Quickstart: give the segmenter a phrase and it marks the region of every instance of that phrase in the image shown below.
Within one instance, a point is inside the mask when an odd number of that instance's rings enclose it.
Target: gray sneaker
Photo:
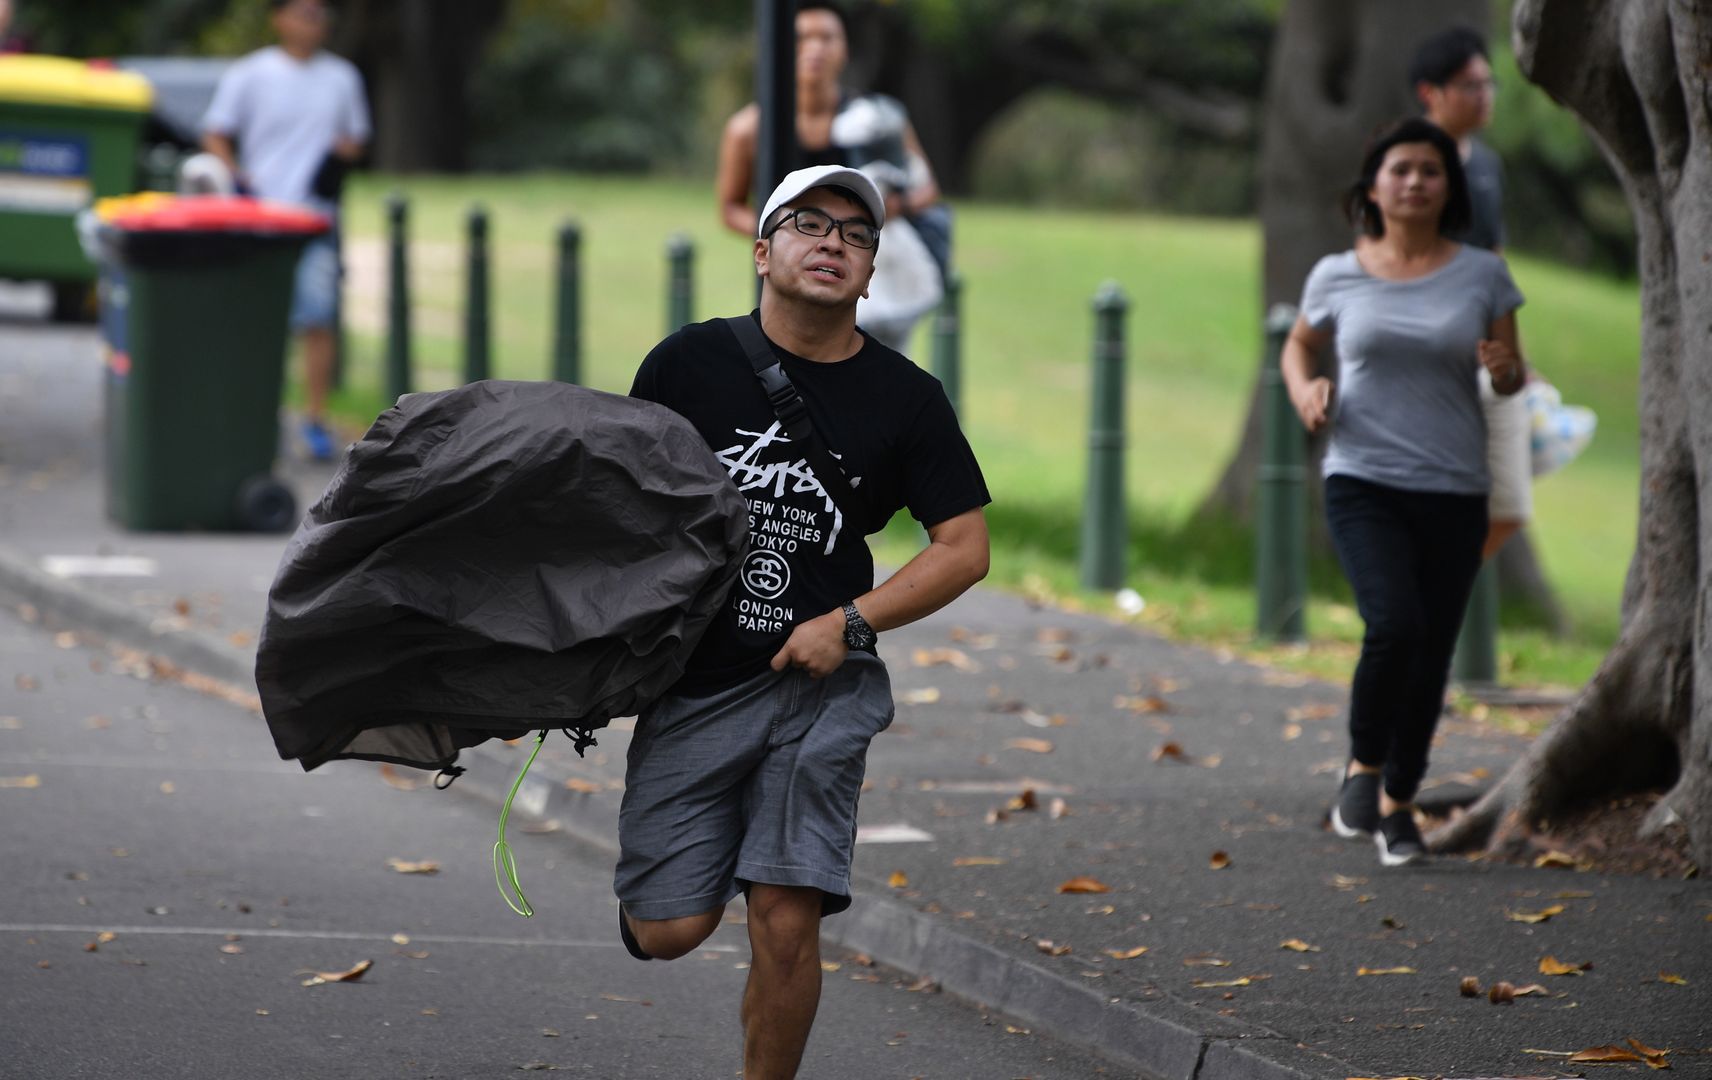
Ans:
[[[1365,840],[1373,836],[1379,825],[1379,799],[1381,776],[1376,773],[1356,773],[1346,777],[1331,811],[1330,820],[1332,828],[1341,838]]]
[[[1382,865],[1389,867],[1410,865],[1423,859],[1427,854],[1427,848],[1416,824],[1411,810],[1403,808],[1385,817],[1379,822],[1378,831],[1373,835]]]

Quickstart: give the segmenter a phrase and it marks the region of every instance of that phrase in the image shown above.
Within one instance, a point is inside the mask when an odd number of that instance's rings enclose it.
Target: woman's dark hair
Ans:
[[[1429,143],[1437,150],[1442,160],[1448,184],[1448,196],[1439,221],[1439,233],[1444,234],[1459,234],[1468,228],[1473,217],[1466,176],[1456,142],[1438,126],[1422,118],[1410,117],[1382,130],[1371,139],[1365,151],[1359,177],[1346,191],[1342,200],[1343,209],[1350,222],[1364,235],[1378,237],[1384,234],[1384,222],[1379,208],[1369,197],[1368,193],[1376,182],[1381,165],[1390,149],[1401,144]]]

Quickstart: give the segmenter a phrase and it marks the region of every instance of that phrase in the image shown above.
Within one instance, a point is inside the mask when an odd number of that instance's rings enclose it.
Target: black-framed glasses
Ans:
[[[768,239],[788,221],[793,222],[796,230],[806,236],[823,237],[829,235],[835,227],[844,241],[855,248],[871,249],[876,246],[880,229],[866,219],[858,218],[836,219],[822,211],[811,207],[804,207],[789,211],[778,218],[766,234]]]

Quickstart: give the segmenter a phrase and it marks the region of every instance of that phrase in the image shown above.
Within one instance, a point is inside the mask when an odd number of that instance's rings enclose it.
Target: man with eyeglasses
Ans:
[[[247,190],[260,197],[304,206],[336,218],[343,177],[350,164],[360,159],[371,133],[362,77],[351,63],[324,50],[332,14],[324,0],[268,0],[272,27],[280,43],[244,56],[223,75],[203,123],[203,148],[222,160]],[[300,432],[309,458],[330,461],[335,450],[324,420],[326,400],[333,379],[338,291],[341,272],[337,237],[331,233],[307,245],[298,264],[290,321],[303,346],[307,403]]]
[[[951,602],[986,574],[988,488],[938,380],[856,327],[856,303],[868,287],[886,224],[885,200],[870,178],[848,167],[825,165],[791,172],[765,202],[753,241],[754,266],[762,282],[760,305],[740,327],[719,319],[684,327],[651,350],[635,377],[631,395],[669,406],[696,425],[749,502],[750,544],[738,582],[671,692],[639,717],[630,746],[615,879],[621,940],[637,959],[674,959],[695,950],[719,927],[726,904],[743,892],[753,957],[741,1009],[746,1080],[794,1077],[819,1003],[819,920],[848,908],[857,805],[869,742],[892,721],[894,701],[875,635],[921,618]],[[904,507],[927,529],[927,547],[877,588],[866,539]],[[806,410],[813,436],[791,421],[790,392],[769,394],[758,374],[781,370]],[[816,457],[848,484],[823,483]]]

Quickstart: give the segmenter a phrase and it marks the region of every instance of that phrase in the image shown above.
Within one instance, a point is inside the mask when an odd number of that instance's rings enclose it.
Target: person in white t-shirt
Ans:
[[[261,197],[315,209],[336,219],[339,190],[346,169],[362,155],[372,132],[362,78],[353,64],[324,50],[332,15],[324,0],[268,0],[271,22],[279,43],[245,56],[223,75],[202,126],[204,148],[224,161],[247,191]],[[305,361],[307,408],[301,431],[310,458],[331,460],[334,445],[325,425],[326,400],[333,376],[340,265],[337,233],[330,233],[307,246],[298,265],[291,315],[292,330],[301,336]]]

